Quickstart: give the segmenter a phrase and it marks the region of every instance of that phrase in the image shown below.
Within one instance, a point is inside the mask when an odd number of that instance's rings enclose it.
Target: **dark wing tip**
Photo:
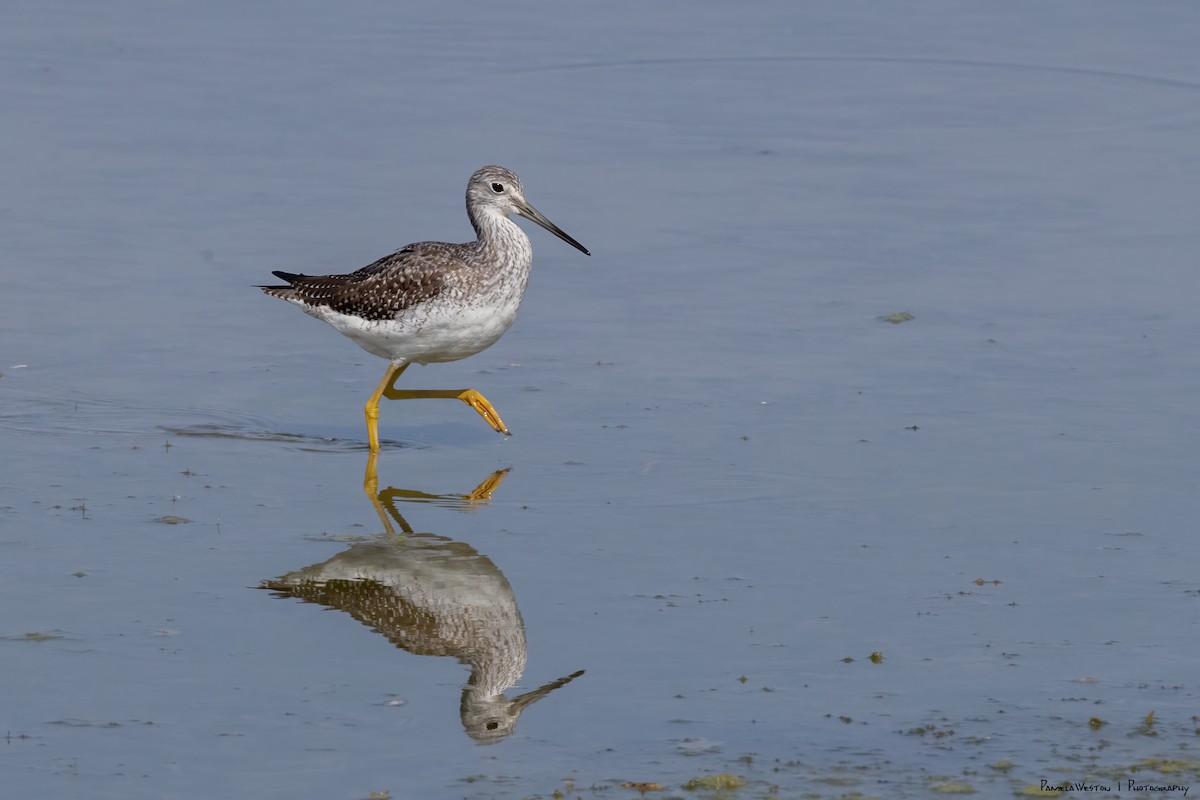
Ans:
[[[282,271],[272,271],[272,274],[280,279],[288,282],[288,285],[255,285],[269,295],[286,299],[289,293],[294,289],[294,285],[297,280],[307,276],[299,274],[295,274]]]
[[[295,281],[306,276],[276,270],[271,272],[275,277],[288,282],[288,285],[257,285],[256,287],[268,294],[276,297],[285,298],[294,287]]]

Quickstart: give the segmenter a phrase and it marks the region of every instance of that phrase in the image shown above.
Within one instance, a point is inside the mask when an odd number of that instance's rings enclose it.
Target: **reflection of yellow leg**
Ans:
[[[494,472],[482,481],[470,494],[464,495],[451,494],[441,495],[429,494],[413,490],[401,490],[389,487],[380,493],[378,486],[377,463],[377,453],[373,452],[369,454],[363,482],[363,488],[381,520],[387,534],[396,535],[391,519],[395,519],[404,534],[411,534],[413,531],[396,507],[396,500],[411,502],[420,502],[454,500],[462,501],[462,510],[471,510],[490,501],[491,496],[498,488],[511,469],[507,468]]]
[[[395,533],[390,522],[379,501],[378,496],[377,455],[376,451],[370,451],[363,485],[364,492],[371,501],[385,527],[388,534]]]
[[[373,500],[377,499],[378,491],[377,460],[377,453],[370,453],[368,459],[363,486],[364,490]]]
[[[469,494],[462,498],[472,504],[485,503],[489,501],[493,493],[500,485],[511,469],[511,467],[494,472],[483,481]]]
[[[459,508],[465,511],[472,510],[478,506],[487,504],[496,490],[510,471],[511,467],[494,472],[486,478],[470,494],[432,494],[412,489],[398,489],[391,487],[377,493],[378,500],[385,506],[393,509],[396,501],[415,503],[431,502],[441,506]],[[377,483],[364,483],[364,489],[370,491],[377,488]],[[369,461],[368,468],[369,475],[373,465]]]
[[[363,487],[384,526],[387,535],[395,535],[395,530],[381,500],[378,490],[377,463],[377,453],[371,452],[368,458]],[[397,517],[405,534],[412,532],[402,517]]]

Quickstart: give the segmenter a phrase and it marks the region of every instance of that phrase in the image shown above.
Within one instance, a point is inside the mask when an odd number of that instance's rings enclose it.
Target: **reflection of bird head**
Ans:
[[[470,684],[464,688],[460,705],[461,720],[466,731],[477,744],[492,744],[512,734],[520,715],[526,708],[556,689],[584,674],[583,669],[516,697],[509,698],[502,694],[486,694],[478,687]]]

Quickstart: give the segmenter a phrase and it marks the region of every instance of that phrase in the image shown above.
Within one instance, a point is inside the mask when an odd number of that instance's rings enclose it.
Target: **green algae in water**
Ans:
[[[724,791],[735,790],[745,785],[745,779],[728,773],[721,773],[715,775],[703,776],[690,780],[682,787],[688,791],[696,791],[700,790],[713,791]]]
[[[1129,772],[1134,773],[1149,771],[1157,772],[1164,775],[1170,775],[1187,774],[1200,776],[1200,761],[1159,758],[1147,758],[1139,761],[1129,767]]]

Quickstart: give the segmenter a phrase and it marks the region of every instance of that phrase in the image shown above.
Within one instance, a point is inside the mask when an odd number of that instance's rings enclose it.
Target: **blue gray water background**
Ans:
[[[1187,3],[564,3],[12,3],[0,28],[0,277],[0,775],[15,797],[412,797],[641,796],[624,782],[658,782],[669,797],[695,778],[727,772],[747,781],[737,797],[916,796],[966,783],[983,796],[1008,796],[1043,779],[1197,781],[1200,386],[1197,255],[1200,250],[1200,7]],[[385,366],[327,328],[253,289],[275,269],[312,273],[352,270],[411,240],[468,238],[461,193],[472,170],[491,161],[518,170],[535,205],[594,252],[590,260],[534,227],[534,275],[516,327],[495,347],[465,362],[409,370],[410,388],[478,387],[517,435],[503,442],[461,403],[385,403],[378,488],[394,488],[393,538],[362,488],[366,457],[361,407]],[[421,558],[443,547],[466,588],[454,595],[526,659],[509,699],[585,670],[525,709],[510,736],[484,747],[469,733],[463,652],[428,653],[361,609],[283,598],[261,585],[387,543],[393,601],[434,569]],[[461,497],[506,467],[488,503]]]

